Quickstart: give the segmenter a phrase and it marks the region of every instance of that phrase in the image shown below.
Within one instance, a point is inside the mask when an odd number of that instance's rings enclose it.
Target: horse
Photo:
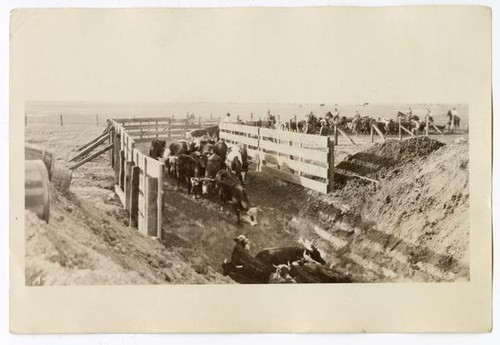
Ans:
[[[457,115],[452,116],[452,111],[448,111],[447,115],[446,115],[448,118],[448,124],[447,122],[449,132],[454,133],[455,129],[457,129],[458,130],[460,126],[460,117]],[[453,124],[452,121],[452,117],[453,119]]]

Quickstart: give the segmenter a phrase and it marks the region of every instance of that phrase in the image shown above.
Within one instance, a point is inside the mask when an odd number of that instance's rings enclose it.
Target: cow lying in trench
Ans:
[[[241,235],[233,240],[236,242],[229,263],[226,259],[222,265],[223,274],[228,275],[234,280],[240,283],[247,284],[288,283],[349,283],[353,281],[349,276],[341,273],[331,267],[326,266],[326,263],[318,249],[312,246],[308,248],[292,247],[274,248],[266,249],[260,252],[254,257],[249,254],[249,241],[245,236]]]

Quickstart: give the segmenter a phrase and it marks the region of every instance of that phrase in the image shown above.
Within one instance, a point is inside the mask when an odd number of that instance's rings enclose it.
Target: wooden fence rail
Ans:
[[[256,160],[256,171],[263,171],[277,178],[309,188],[323,193],[327,193],[333,190],[334,174],[334,141],[328,137],[283,131],[259,127],[228,123],[221,123],[219,137],[229,143],[246,145],[249,156]]]

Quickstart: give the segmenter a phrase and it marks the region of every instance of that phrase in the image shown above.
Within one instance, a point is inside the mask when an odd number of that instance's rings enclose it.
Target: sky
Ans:
[[[11,14],[11,58],[23,75],[25,100],[52,101],[225,102],[303,103],[412,102],[434,103],[449,102],[467,103],[468,91],[463,85],[474,85],[489,66],[478,66],[474,74],[464,72],[478,56],[474,44],[484,44],[479,35],[483,28],[477,20],[477,11],[454,13],[452,9],[433,8],[432,12],[424,7],[411,13],[405,8],[335,9],[228,9],[180,10],[170,9],[142,10],[138,9],[120,10],[19,10]],[[472,49],[460,49],[464,39],[472,43]]]

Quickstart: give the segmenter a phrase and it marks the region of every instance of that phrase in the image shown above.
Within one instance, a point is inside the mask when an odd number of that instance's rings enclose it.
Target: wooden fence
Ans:
[[[115,192],[119,197],[125,210],[129,213],[129,225],[138,229],[142,234],[158,237],[160,240],[162,236],[163,186],[163,178],[164,164],[147,156],[135,148],[136,141],[128,132],[122,121],[109,120],[109,141],[113,148],[110,152],[110,157],[111,165],[115,172]]]
[[[277,178],[309,188],[323,193],[327,193],[333,190],[334,174],[334,142],[329,137],[305,134],[244,125],[229,123],[220,123],[220,138],[226,142],[233,144],[242,144],[247,146],[248,154],[256,162],[256,170],[265,172]]]
[[[172,140],[185,139],[186,137],[186,133],[195,130],[218,125],[220,119],[190,119],[186,118],[182,119],[170,118],[139,118],[135,119],[123,119],[115,120],[115,122],[120,123],[128,133],[130,137],[134,138],[136,143],[150,141],[153,139],[162,139],[168,141]]]
[[[188,131],[218,125],[219,119],[208,119],[204,120],[164,118],[139,118],[131,119],[108,120],[108,126],[109,140],[111,165],[115,172],[115,192],[119,197],[124,208],[129,214],[129,224],[144,234],[161,238],[162,230],[163,199],[164,193],[163,182],[164,164],[155,159],[149,157],[136,148],[136,144],[158,138],[168,140],[184,139]]]

